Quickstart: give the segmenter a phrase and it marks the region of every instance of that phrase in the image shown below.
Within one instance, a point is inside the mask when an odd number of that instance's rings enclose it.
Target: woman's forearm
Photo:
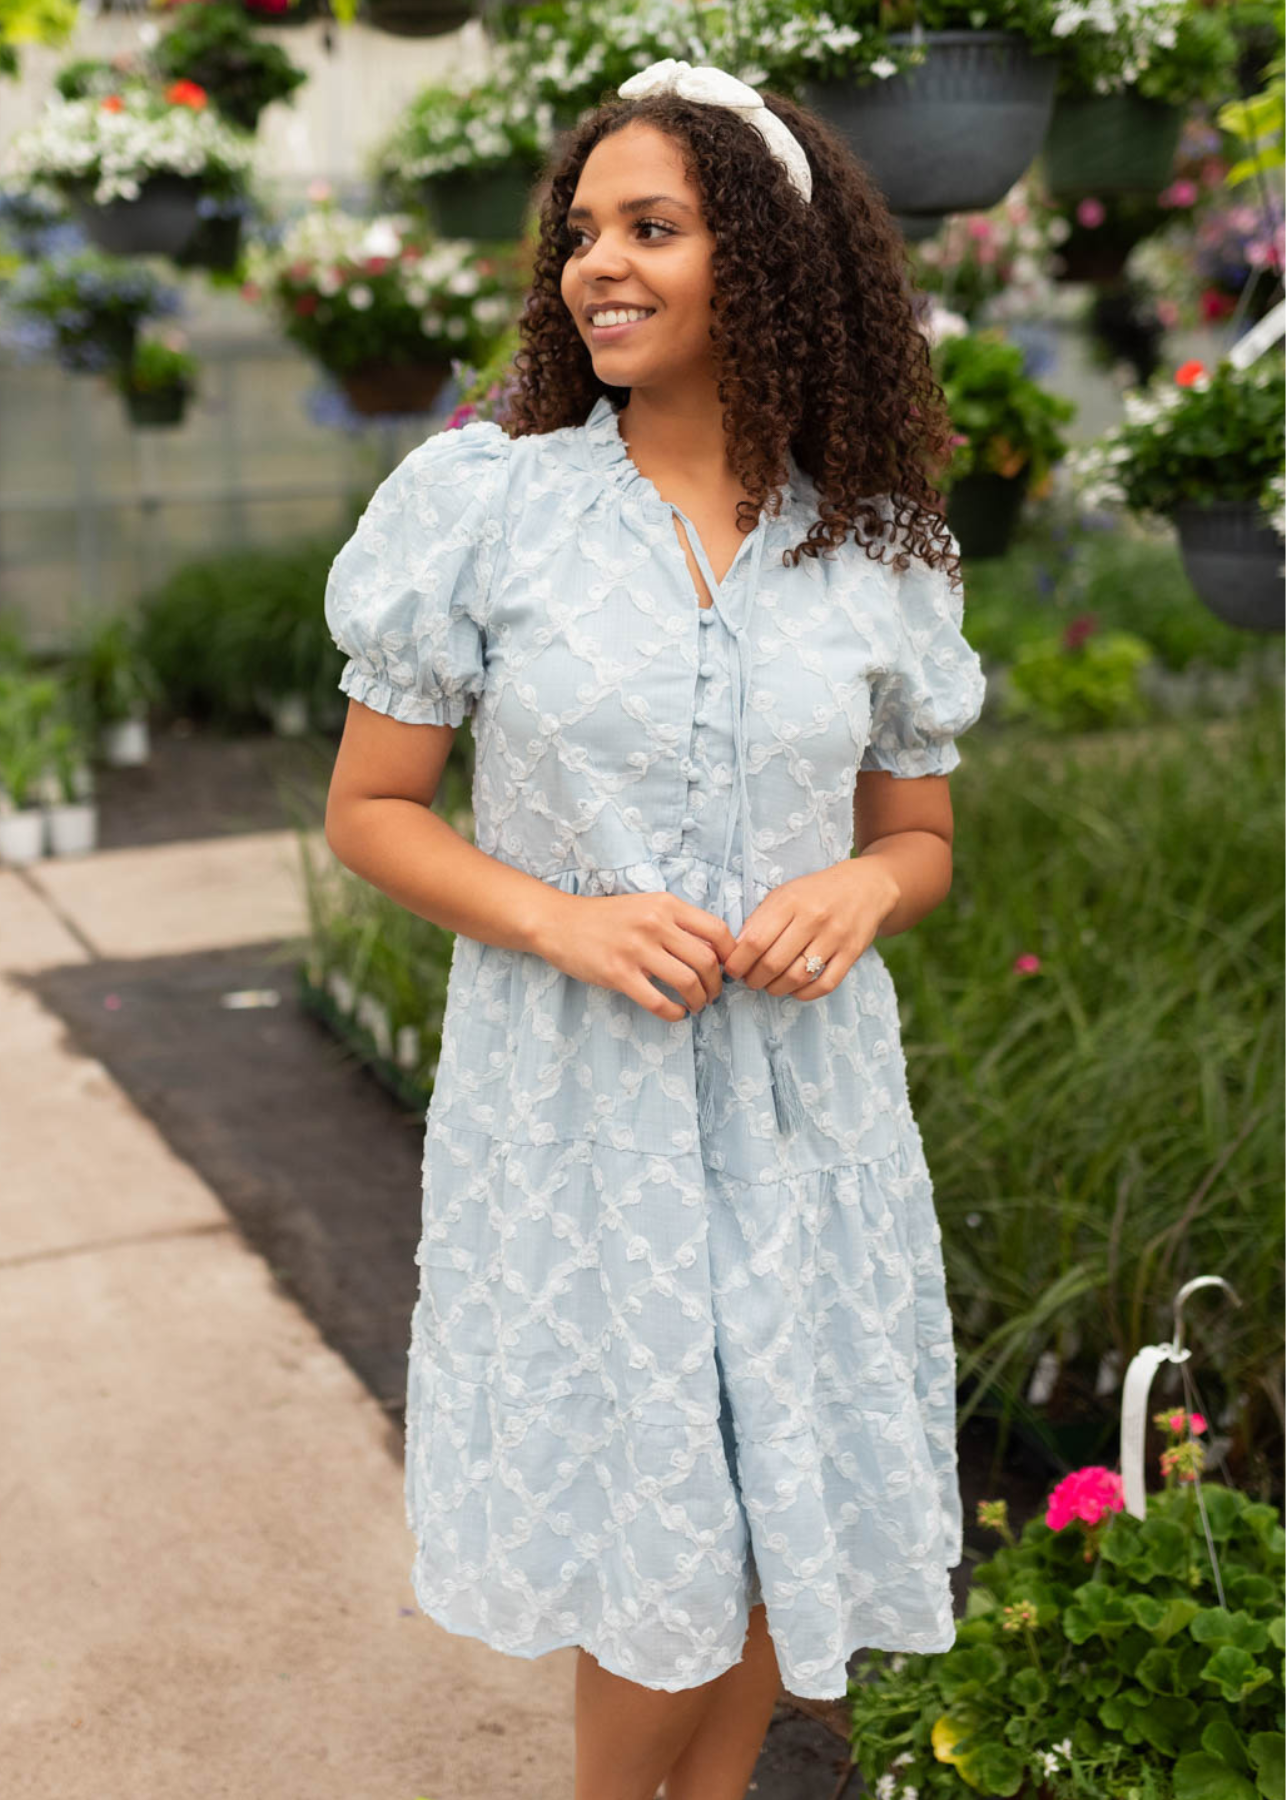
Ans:
[[[858,862],[875,860],[890,874],[896,887],[897,898],[876,931],[876,938],[892,936],[909,929],[941,903],[949,892],[952,880],[952,845],[936,833],[923,830],[908,830],[890,834],[872,841],[854,860]]]
[[[438,814],[416,801],[394,796],[353,801],[344,808],[342,827],[329,826],[326,841],[343,865],[410,911],[446,929],[497,947],[541,953],[576,898],[476,848]]]

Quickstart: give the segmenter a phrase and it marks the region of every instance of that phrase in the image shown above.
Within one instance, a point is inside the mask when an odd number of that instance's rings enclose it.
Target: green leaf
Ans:
[[[1174,1800],[1257,1800],[1256,1790],[1251,1783],[1217,1758],[1203,1752],[1186,1754],[1178,1759],[1174,1768]]]

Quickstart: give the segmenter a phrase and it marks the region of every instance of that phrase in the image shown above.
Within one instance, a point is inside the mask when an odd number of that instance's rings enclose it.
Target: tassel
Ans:
[[[768,1054],[774,1106],[778,1129],[785,1134],[790,1134],[804,1124],[807,1115],[795,1081],[789,1058],[783,1054],[779,1040],[769,1039]]]
[[[696,1075],[698,1120],[699,1132],[703,1141],[709,1142],[713,1138],[717,1125],[713,1076],[713,1056],[708,1046],[699,1045]]]

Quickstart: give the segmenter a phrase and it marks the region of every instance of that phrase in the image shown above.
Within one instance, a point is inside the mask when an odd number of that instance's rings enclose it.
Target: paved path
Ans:
[[[0,1618],[0,1789],[8,1800],[511,1800],[566,1800],[571,1791],[574,1649],[525,1662],[442,1630],[413,1608],[399,1454],[377,1402],[278,1287],[210,1189],[172,1152],[99,1063],[69,1048],[60,1023],[21,986],[22,972],[104,956],[154,955],[304,933],[296,837],[289,830],[112,852],[0,871]]]

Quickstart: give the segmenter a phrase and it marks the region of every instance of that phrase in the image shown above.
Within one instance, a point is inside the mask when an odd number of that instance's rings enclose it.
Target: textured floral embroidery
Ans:
[[[953,1341],[931,1180],[908,1099],[895,987],[874,945],[831,995],[805,1005],[726,982],[719,999],[689,1019],[662,1022],[622,995],[571,980],[541,958],[458,937],[455,944],[436,1086],[425,1124],[420,1278],[408,1357],[406,1513],[418,1545],[411,1576],[420,1607],[444,1626],[521,1657],[579,1643],[611,1671],[669,1691],[706,1682],[739,1660],[749,1608],[762,1593],[786,1688],[801,1696],[842,1697],[856,1647],[940,1651],[955,1641],[948,1570],[961,1558]],[[915,776],[956,767],[954,739],[980,716],[985,681],[944,576],[916,563],[902,576],[852,547],[789,569],[780,559],[815,514],[816,489],[793,461],[779,517],[763,517],[702,610],[667,503],[631,462],[605,396],[583,426],[514,440],[481,420],[427,440],[385,480],[333,566],[324,601],[349,696],[409,723],[474,723],[476,841],[484,851],[572,894],[672,891],[723,915],[734,933],[771,887],[849,855],[858,768]],[[803,1115],[780,1104],[784,1060]]]

